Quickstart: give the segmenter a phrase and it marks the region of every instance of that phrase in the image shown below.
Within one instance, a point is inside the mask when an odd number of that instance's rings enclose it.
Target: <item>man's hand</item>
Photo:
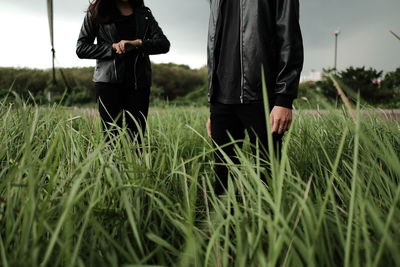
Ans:
[[[206,123],[206,128],[208,136],[209,137],[211,138],[212,137],[211,124],[211,119],[209,118]]]
[[[127,52],[131,51],[141,46],[142,44],[142,40],[138,39],[136,40],[121,40],[120,42],[112,44],[112,47],[114,51],[118,54],[123,54]]]
[[[275,106],[272,110],[270,114],[270,119],[271,129],[272,133],[276,133],[281,134],[288,130],[289,130],[292,120],[292,111],[291,109],[279,106]]]

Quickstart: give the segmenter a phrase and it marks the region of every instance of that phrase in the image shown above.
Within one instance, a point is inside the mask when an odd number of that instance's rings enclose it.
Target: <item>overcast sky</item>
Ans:
[[[400,67],[400,42],[388,33],[390,29],[400,34],[400,0],[301,0],[301,23],[305,46],[305,60],[304,73],[332,66],[334,57],[334,37],[330,33],[340,27],[339,51],[338,68],[342,69],[348,66],[369,66],[388,71]],[[0,52],[0,66],[51,68],[51,57],[46,5],[46,0],[0,0],[0,29],[1,33]],[[172,44],[171,52],[166,55],[151,57],[154,62],[172,62],[190,65],[197,68],[206,64],[206,46],[209,6],[206,0],[145,0],[146,5],[150,7]],[[93,66],[95,61],[78,59],[75,53],[76,42],[87,5],[89,0],[54,0],[55,24],[55,42],[58,62],[58,66],[66,67],[77,66]]]

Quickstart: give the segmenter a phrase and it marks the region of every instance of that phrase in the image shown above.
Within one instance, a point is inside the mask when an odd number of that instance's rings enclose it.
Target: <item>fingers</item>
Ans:
[[[279,130],[278,129],[278,134],[282,134],[288,130],[288,122],[286,121],[282,121],[279,126],[278,128]]]
[[[282,120],[276,120],[277,129],[278,130],[272,133],[275,133],[282,134],[289,130],[291,125],[291,120],[290,118],[286,118]]]
[[[123,54],[133,50],[134,49],[139,47],[142,46],[142,40],[139,39],[137,40],[132,41],[128,40],[121,40],[120,42],[112,44],[112,47],[114,51],[118,54]]]
[[[114,51],[118,54],[122,54],[123,53],[120,47],[120,44],[119,43],[116,43],[112,44],[112,47]]]
[[[209,118],[206,123],[206,128],[208,137],[212,138],[210,137],[212,137],[211,124],[211,119]]]
[[[119,54],[123,54],[123,52],[118,44],[116,47],[116,53]]]
[[[117,54],[123,54],[129,51],[129,45],[133,46],[134,45],[130,44],[130,41],[122,40],[121,41],[112,45],[113,48]]]
[[[270,116],[271,129],[272,133],[281,134],[282,134],[286,131],[288,131],[291,125],[292,119],[292,114],[291,110],[285,109],[283,109],[279,107],[275,108],[277,109],[274,108],[271,113]]]
[[[279,121],[275,120],[274,114],[272,113],[271,112],[270,119],[271,131],[272,133],[276,133],[278,132],[279,124],[278,126],[278,122]]]
[[[123,54],[124,53],[126,52],[125,43],[124,41],[120,41],[118,44],[120,49],[120,52],[121,50]]]
[[[281,134],[285,132],[286,130],[285,121],[278,118],[279,119],[274,119],[271,130],[273,134],[274,133]]]

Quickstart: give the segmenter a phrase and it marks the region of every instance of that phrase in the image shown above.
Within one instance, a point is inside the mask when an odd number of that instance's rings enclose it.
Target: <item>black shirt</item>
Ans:
[[[136,40],[136,24],[135,13],[128,16],[119,15],[115,18],[115,23],[120,40]],[[130,86],[134,84],[134,64],[137,54],[133,51],[127,53],[120,56],[120,60],[125,61],[125,67],[124,84],[128,85]]]
[[[216,67],[213,99],[210,101],[225,104],[240,104],[241,88],[241,73],[240,46],[240,0],[224,0],[222,4],[217,25],[217,40],[215,53]]]

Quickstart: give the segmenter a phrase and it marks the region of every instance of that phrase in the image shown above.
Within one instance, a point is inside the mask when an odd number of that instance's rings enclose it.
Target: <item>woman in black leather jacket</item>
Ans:
[[[76,52],[79,58],[96,59],[96,66],[93,78],[98,101],[99,111],[103,124],[103,129],[113,134],[117,133],[115,126],[121,127],[126,126],[132,138],[137,136],[139,126],[141,130],[145,129],[149,105],[149,96],[151,84],[151,64],[148,55],[167,53],[170,47],[170,43],[154,18],[149,8],[144,6],[143,0],[95,0],[90,4],[82,26],[77,44]]]

